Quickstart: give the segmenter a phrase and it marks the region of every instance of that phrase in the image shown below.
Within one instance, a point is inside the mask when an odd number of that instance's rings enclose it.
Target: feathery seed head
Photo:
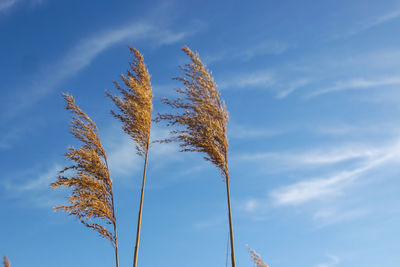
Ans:
[[[112,115],[118,119],[123,123],[123,130],[136,142],[137,154],[143,157],[149,144],[151,122],[152,100],[152,89],[150,81],[150,75],[144,62],[143,57],[137,49],[133,48],[129,48],[133,56],[132,62],[130,62],[130,68],[125,75],[121,75],[121,78],[126,88],[122,88],[117,82],[114,82],[115,87],[122,95],[121,97],[111,95],[106,91],[107,96],[109,96],[121,113],[117,113],[111,110]]]
[[[179,67],[184,73],[184,77],[173,78],[183,83],[184,89],[175,89],[182,97],[171,101],[166,98],[162,101],[174,109],[181,110],[181,113],[171,114],[158,114],[156,121],[166,120],[168,126],[177,125],[184,129],[171,131],[173,137],[160,141],[163,142],[169,142],[176,141],[180,143],[181,151],[194,151],[206,153],[205,159],[210,161],[220,169],[223,176],[227,177],[228,173],[228,166],[227,162],[228,150],[228,142],[226,134],[226,130],[228,119],[228,113],[224,102],[221,98],[213,78],[200,59],[198,53],[193,52],[186,46],[181,49],[188,55],[192,62]]]
[[[72,192],[69,198],[70,205],[62,206],[57,206],[54,210],[63,210],[76,217],[86,226],[98,232],[103,237],[109,240],[115,246],[116,244],[115,233],[113,234],[105,227],[99,223],[95,223],[94,219],[107,224],[115,224],[115,218],[112,197],[112,181],[110,177],[107,161],[107,158],[99,138],[97,127],[87,114],[82,111],[75,103],[73,97],[67,94],[62,94],[67,104],[66,109],[71,111],[74,115],[71,122],[71,133],[83,144],[78,148],[69,147],[64,156],[74,163],[60,171],[56,182],[50,184],[53,189],[59,186],[64,186],[72,188]],[[65,172],[70,170],[75,173],[70,176],[65,176]]]

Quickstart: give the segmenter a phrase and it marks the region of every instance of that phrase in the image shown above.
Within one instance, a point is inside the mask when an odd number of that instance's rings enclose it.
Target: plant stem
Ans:
[[[229,174],[226,173],[226,184],[227,194],[228,210],[229,218],[230,236],[231,254],[231,259],[232,267],[234,267],[236,266],[235,261],[234,242],[233,237],[233,227],[231,211],[230,195],[229,180]]]
[[[111,182],[111,189],[110,187],[111,193],[112,210],[113,220],[114,237],[115,237],[114,243],[115,255],[116,263],[116,267],[119,267],[118,247],[117,242],[117,230],[115,212],[115,207],[113,194],[112,185],[112,181],[110,176],[108,173],[108,177]],[[109,170],[107,156],[104,154],[103,154],[107,170]]]
[[[117,240],[117,230],[115,214],[114,202],[113,193],[111,190],[112,211],[113,213],[114,222],[113,220],[114,235],[115,239],[114,242],[115,247],[115,251],[116,267],[119,267],[118,247]]]
[[[114,221],[113,225],[114,227],[115,243],[115,253],[116,263],[116,267],[119,267],[119,261],[118,252],[117,237],[117,233],[116,224]]]
[[[145,157],[144,167],[143,176],[141,193],[140,204],[139,212],[138,217],[138,223],[137,228],[136,241],[134,254],[134,258],[133,267],[137,267],[138,255],[139,246],[140,236],[141,225],[142,211],[144,194],[145,182],[147,166],[148,155],[149,147],[149,140],[148,140],[146,148]]]

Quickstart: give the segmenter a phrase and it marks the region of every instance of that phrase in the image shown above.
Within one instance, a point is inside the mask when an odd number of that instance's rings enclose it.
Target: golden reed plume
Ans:
[[[11,264],[7,256],[5,256],[4,255],[3,260],[4,267],[11,267]]]
[[[231,254],[232,267],[235,267],[235,258],[233,236],[233,229],[230,202],[229,177],[228,164],[228,141],[226,133],[227,129],[228,115],[224,101],[221,98],[213,78],[200,59],[198,53],[194,53],[187,47],[183,47],[182,51],[188,55],[192,63],[180,67],[186,77],[178,77],[173,79],[183,82],[184,89],[175,89],[182,97],[171,101],[165,98],[162,101],[174,109],[182,110],[182,113],[168,114],[158,114],[156,121],[166,120],[168,126],[176,126],[184,128],[171,131],[172,137],[161,141],[162,142],[180,142],[181,151],[197,152],[201,152],[205,153],[205,159],[211,162],[220,169],[222,175],[225,179],[227,191],[227,195],[229,219]]]
[[[121,78],[126,87],[127,88],[123,88],[116,82],[114,82],[115,87],[122,95],[122,97],[114,96],[110,94],[106,91],[107,96],[110,97],[121,113],[118,113],[111,111],[112,115],[123,123],[123,130],[136,142],[137,154],[144,157],[148,149],[149,143],[151,122],[152,100],[152,89],[150,81],[150,75],[143,60],[143,57],[137,49],[133,48],[129,48],[134,57],[130,64],[130,70],[127,71],[127,77],[121,74]]]
[[[265,263],[264,263],[260,255],[255,252],[254,250],[249,247],[248,246],[248,250],[251,255],[251,257],[253,261],[256,265],[256,267],[270,267]]]
[[[91,228],[99,233],[101,237],[108,239],[114,247],[116,260],[116,266],[118,267],[118,254],[116,222],[112,186],[106,155],[99,138],[97,126],[75,103],[73,97],[67,94],[62,94],[67,104],[66,109],[71,111],[74,115],[71,122],[71,133],[83,144],[77,149],[70,146],[64,156],[75,163],[61,170],[56,182],[50,184],[53,189],[59,186],[64,186],[72,188],[72,192],[68,199],[71,205],[65,206],[57,206],[54,210],[63,210],[77,217],[86,227]],[[75,173],[69,176],[65,176],[66,171],[71,171]],[[107,225],[113,225],[113,233],[108,229]]]
[[[152,104],[152,89],[150,81],[150,75],[144,62],[143,57],[137,49],[133,48],[129,48],[133,58],[130,64],[130,70],[127,71],[127,77],[121,74],[121,79],[127,88],[123,88],[116,82],[114,82],[115,87],[122,95],[122,97],[114,96],[110,94],[106,91],[107,96],[110,97],[121,113],[117,113],[111,110],[112,115],[123,123],[123,130],[136,142],[137,154],[145,158],[142,182],[141,194],[137,228],[136,240],[134,254],[133,266],[137,267],[142,213],[147,163],[150,141],[151,118]]]

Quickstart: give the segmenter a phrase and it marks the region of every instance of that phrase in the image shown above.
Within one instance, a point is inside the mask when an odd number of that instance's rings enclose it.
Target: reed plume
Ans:
[[[184,77],[173,78],[183,83],[184,89],[178,88],[174,91],[183,96],[171,101],[164,97],[163,102],[174,109],[177,109],[183,112],[173,114],[169,113],[163,114],[158,114],[156,121],[167,120],[167,126],[178,126],[182,128],[169,132],[173,136],[160,142],[178,142],[182,152],[201,152],[205,154],[204,159],[213,163],[221,171],[221,175],[225,178],[227,195],[230,237],[232,267],[235,267],[235,259],[232,218],[231,211],[229,181],[228,158],[228,141],[226,133],[228,118],[228,113],[224,102],[221,98],[213,78],[200,59],[198,53],[194,53],[187,47],[183,47],[182,50],[190,58],[191,63],[180,67],[184,73]]]
[[[11,267],[10,261],[9,260],[7,256],[5,256],[4,255],[3,260],[4,267]]]
[[[133,56],[132,60],[129,64],[130,68],[127,72],[126,76],[122,74],[121,78],[126,88],[121,87],[117,82],[114,82],[115,87],[122,95],[122,97],[110,95],[106,90],[107,97],[108,95],[119,110],[119,114],[111,110],[112,115],[123,123],[123,130],[135,141],[137,154],[144,158],[144,162],[140,203],[138,217],[136,240],[134,254],[133,266],[137,267],[141,227],[141,223],[143,203],[145,183],[147,166],[148,155],[150,144],[151,114],[152,108],[152,89],[150,81],[150,75],[146,66],[142,55],[137,49],[129,47],[130,52]]]
[[[115,252],[116,266],[118,267],[119,263],[118,256],[117,233],[112,182],[108,166],[106,154],[100,141],[96,124],[75,103],[73,97],[67,94],[62,94],[67,104],[66,109],[71,111],[74,115],[71,122],[71,133],[83,144],[78,148],[69,147],[64,156],[74,163],[60,171],[56,182],[50,184],[53,189],[60,186],[65,186],[73,189],[69,198],[70,205],[62,206],[57,206],[55,210],[63,210],[71,215],[75,216],[87,227],[92,229],[112,243]],[[108,225],[113,225],[113,232],[108,229]],[[67,171],[74,172],[69,176],[65,176]]]
[[[256,267],[270,267],[265,263],[264,263],[260,255],[255,252],[254,250],[249,247],[248,246],[248,250],[251,255],[251,257],[253,261],[256,265]]]

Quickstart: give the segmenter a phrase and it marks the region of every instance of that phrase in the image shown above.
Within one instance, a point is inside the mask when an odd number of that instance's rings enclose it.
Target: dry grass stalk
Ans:
[[[256,265],[256,267],[270,267],[265,263],[263,262],[261,256],[254,251],[254,250],[249,247],[248,246],[248,250],[251,255],[251,257],[253,261]]]
[[[83,144],[77,149],[70,146],[64,156],[75,163],[61,170],[56,182],[51,184],[53,189],[59,186],[64,186],[72,188],[72,192],[69,198],[70,205],[64,206],[57,206],[54,210],[63,210],[77,217],[85,226],[98,232],[100,236],[109,240],[114,247],[116,259],[116,266],[118,267],[118,257],[117,234],[112,186],[112,182],[109,171],[106,154],[100,141],[97,127],[87,114],[86,114],[76,105],[72,95],[62,94],[67,104],[66,109],[71,111],[74,115],[71,124],[71,133]],[[70,170],[75,173],[70,176],[65,176],[65,172]],[[113,233],[108,229],[107,225],[113,225]]]
[[[11,264],[7,256],[5,256],[4,255],[3,260],[4,267],[11,267]]]
[[[143,203],[147,164],[148,155],[150,143],[151,116],[152,106],[152,89],[150,81],[150,75],[147,69],[142,54],[136,49],[130,47],[130,51],[134,56],[130,65],[130,70],[127,71],[127,76],[121,74],[121,78],[126,88],[122,88],[117,82],[114,82],[115,87],[122,95],[122,97],[114,96],[106,92],[107,96],[110,97],[118,109],[120,113],[111,111],[112,115],[121,121],[123,125],[123,130],[136,142],[137,154],[145,158],[144,165],[138,221],[135,247],[133,265],[135,267],[137,266],[140,237],[141,223]]]
[[[183,47],[182,51],[186,53],[190,58],[192,62],[180,67],[184,73],[184,77],[178,77],[173,79],[183,82],[184,89],[175,89],[182,97],[171,101],[165,98],[163,102],[175,109],[181,110],[181,113],[169,114],[158,114],[157,121],[166,120],[168,126],[178,126],[183,128],[171,131],[172,137],[160,142],[179,142],[182,152],[203,152],[206,160],[211,162],[220,169],[222,175],[225,179],[227,192],[230,234],[231,256],[232,266],[235,267],[235,260],[233,236],[233,229],[230,202],[228,158],[228,142],[226,133],[227,129],[228,115],[224,101],[221,98],[213,78],[200,59],[198,53],[194,53],[187,47]]]

